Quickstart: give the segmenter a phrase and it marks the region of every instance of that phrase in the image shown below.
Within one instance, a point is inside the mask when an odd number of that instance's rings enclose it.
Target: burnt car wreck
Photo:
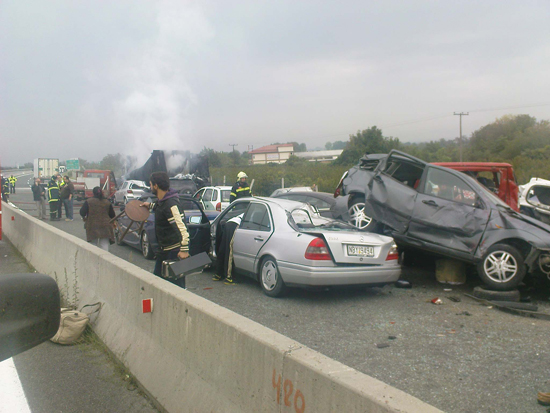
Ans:
[[[550,226],[515,211],[492,192],[467,174],[420,160],[405,153],[394,150],[378,159],[376,167],[370,170],[355,169],[355,173],[365,175],[364,198],[358,197],[350,205],[362,204],[362,214],[370,219],[365,228],[384,232],[394,237],[401,250],[422,250],[436,255],[460,260],[477,266],[478,273],[483,282],[496,291],[515,289],[527,273],[543,272],[550,275]],[[340,208],[349,201],[350,194],[339,200]]]

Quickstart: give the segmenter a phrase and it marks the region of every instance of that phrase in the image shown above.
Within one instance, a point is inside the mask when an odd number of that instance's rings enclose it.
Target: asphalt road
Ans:
[[[101,342],[92,334],[86,334],[78,345],[64,346],[47,341],[10,359],[0,363],[0,380],[3,384],[0,388],[0,413],[22,412],[43,413],[61,412],[66,413],[87,413],[108,412],[149,413],[159,412],[138,389],[125,370],[111,360]],[[5,240],[0,240],[0,274],[34,272],[14,247]],[[7,367],[15,365],[16,372]]]
[[[550,348],[548,339],[550,322],[506,313],[483,305],[463,295],[480,283],[475,272],[470,272],[466,285],[449,287],[435,282],[433,259],[419,256],[419,266],[405,269],[402,278],[412,282],[413,289],[399,289],[392,286],[370,289],[334,289],[327,291],[294,290],[285,298],[275,299],[265,296],[256,282],[240,277],[237,285],[229,286],[211,280],[212,273],[205,273],[187,278],[188,289],[197,294],[298,341],[313,349],[408,393],[447,412],[544,412],[545,408],[536,403],[536,391],[550,391]],[[139,251],[127,246],[113,245],[110,252],[151,272],[154,264],[141,256]],[[541,310],[550,314],[549,282],[540,282],[528,294]],[[54,226],[84,239],[82,220],[54,222]],[[16,203],[29,201],[30,191],[24,189],[11,199]],[[35,216],[34,205],[20,203],[21,208]],[[442,299],[443,305],[433,305],[430,300],[437,297]],[[461,302],[453,302],[449,297],[458,298]],[[389,345],[379,349],[378,344]],[[75,206],[75,218],[79,214]]]

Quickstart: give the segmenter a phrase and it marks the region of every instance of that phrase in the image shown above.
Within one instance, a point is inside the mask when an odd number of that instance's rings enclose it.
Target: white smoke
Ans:
[[[120,136],[129,136],[126,155],[136,156],[138,165],[144,164],[154,149],[171,150],[189,150],[201,148],[192,139],[192,122],[189,109],[198,104],[198,100],[188,83],[185,75],[186,57],[199,52],[202,45],[213,36],[213,30],[200,9],[179,1],[160,1],[158,5],[155,22],[157,34],[137,55],[117,65],[117,78],[127,92],[122,99],[114,103],[114,112],[120,127]]]

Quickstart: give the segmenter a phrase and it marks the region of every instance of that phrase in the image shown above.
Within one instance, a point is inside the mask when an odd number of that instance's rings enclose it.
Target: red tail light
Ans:
[[[131,190],[127,190],[127,193],[132,194],[133,194],[133,191]]]
[[[327,246],[322,238],[314,238],[309,244],[306,250],[305,254],[305,258],[311,260],[332,260]]]
[[[221,202],[218,202],[216,205],[216,211],[221,212]]]
[[[388,253],[386,259],[386,261],[395,260],[399,259],[399,254],[398,250],[397,245],[393,244]]]

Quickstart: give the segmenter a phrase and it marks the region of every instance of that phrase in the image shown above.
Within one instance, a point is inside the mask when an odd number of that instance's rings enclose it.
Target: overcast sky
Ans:
[[[473,131],[503,115],[526,113],[541,119],[550,119],[550,1],[411,1],[283,1],[181,1],[123,0],[110,1],[44,0],[0,0],[0,160],[4,165],[29,162],[36,157],[102,159],[106,154],[120,152],[146,159],[152,149],[188,149],[196,153],[205,147],[228,152],[235,143],[239,152],[276,142],[302,141],[311,149],[324,146],[327,141],[347,140],[350,134],[375,125],[405,143],[458,137],[459,119],[452,112],[471,111],[463,120],[463,134],[469,136]]]

